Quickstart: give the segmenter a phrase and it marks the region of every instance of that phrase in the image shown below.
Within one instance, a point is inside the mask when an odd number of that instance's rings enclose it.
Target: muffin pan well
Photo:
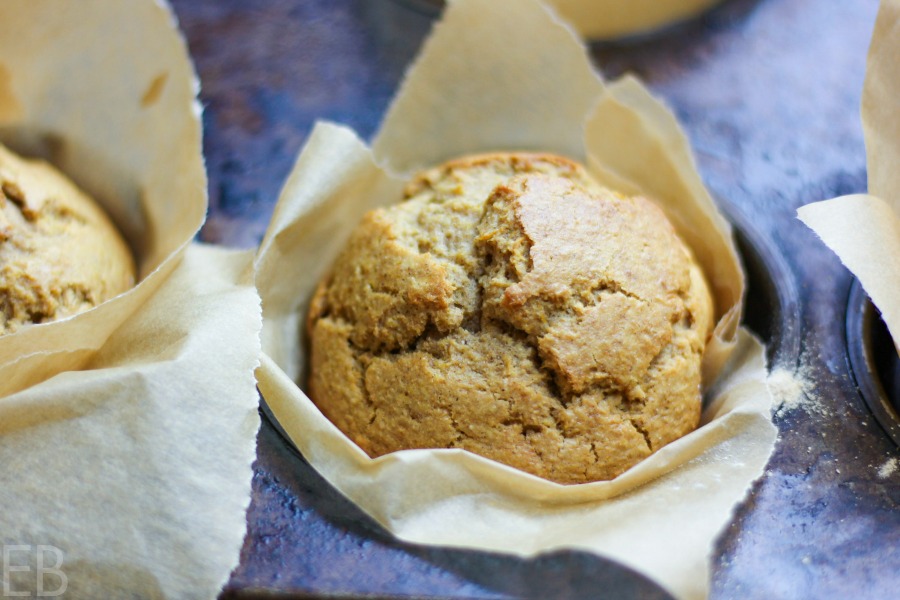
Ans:
[[[578,551],[560,551],[528,560],[486,552],[424,547],[398,541],[333,488],[301,457],[262,398],[262,411],[267,418],[260,436],[254,500],[249,513],[250,529],[242,561],[224,597],[230,598],[256,598],[249,590],[257,581],[276,581],[287,564],[292,581],[278,581],[276,589],[301,589],[307,587],[343,598],[361,598],[373,592],[392,599],[404,596],[454,598],[526,597],[587,598],[600,588],[615,598],[672,598],[661,588],[642,575],[614,561]],[[794,360],[799,346],[797,293],[791,273],[776,249],[742,218],[731,214],[738,246],[748,276],[744,323],[767,343],[771,360]],[[351,575],[341,566],[349,560],[366,566]]]
[[[887,435],[900,447],[900,358],[893,340],[877,309],[868,297],[858,281],[854,281],[848,298],[846,323],[848,352],[854,379],[866,404]]]
[[[777,247],[741,213],[731,207],[727,215],[734,228],[734,234],[747,279],[743,323],[766,344],[768,364],[788,364],[797,360],[800,353],[800,299],[792,271]]]

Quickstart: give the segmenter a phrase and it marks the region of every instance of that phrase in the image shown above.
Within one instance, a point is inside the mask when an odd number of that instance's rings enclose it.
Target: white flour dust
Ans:
[[[795,370],[783,367],[777,367],[770,372],[767,381],[768,388],[773,397],[776,413],[798,409],[802,409],[808,413],[815,413],[823,415],[827,413],[816,392],[816,387],[809,374],[809,370],[801,367]]]
[[[877,475],[881,479],[886,479],[895,473],[900,465],[900,461],[896,458],[890,458],[883,464],[879,467]]]

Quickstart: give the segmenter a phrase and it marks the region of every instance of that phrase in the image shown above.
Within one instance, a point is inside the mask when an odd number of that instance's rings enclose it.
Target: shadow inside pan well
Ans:
[[[871,301],[858,281],[854,280],[848,297],[846,321],[846,338],[852,373],[860,393],[866,404],[888,436],[900,447],[900,358],[893,340],[878,310]]]
[[[757,231],[745,217],[730,211],[728,217],[734,228],[734,236],[746,275],[746,288],[742,323],[760,338],[766,345],[769,366],[795,364],[800,354],[800,337],[799,333],[800,313],[799,295],[793,274],[778,248],[762,233]]]

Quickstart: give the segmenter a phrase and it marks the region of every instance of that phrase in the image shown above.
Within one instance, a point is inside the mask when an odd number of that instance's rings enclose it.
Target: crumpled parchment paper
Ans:
[[[0,36],[0,140],[21,154],[46,158],[97,199],[113,218],[134,250],[140,278],[134,289],[68,320],[26,327],[0,338],[0,542],[3,550],[2,593],[51,594],[83,598],[215,598],[237,562],[245,531],[258,419],[254,376],[259,350],[260,306],[253,283],[251,255],[191,244],[205,216],[207,205],[196,77],[169,6],[152,0],[104,1],[9,0],[0,4],[0,18],[11,35]]]
[[[419,543],[491,550],[526,556],[559,548],[578,548],[594,552],[634,567],[682,599],[704,597],[708,589],[708,559],[714,540],[767,462],[777,433],[771,422],[763,347],[739,324],[744,282],[729,226],[715,207],[696,170],[688,143],[672,114],[632,77],[608,85],[593,71],[588,56],[574,33],[543,5],[533,0],[459,0],[450,3],[407,76],[370,148],[344,126],[317,124],[285,186],[257,258],[257,283],[263,302],[263,363],[258,373],[259,387],[275,416],[308,461],[346,496],[400,538]],[[641,192],[655,198],[693,249],[713,286],[718,324],[703,365],[708,399],[700,429],[669,445],[613,481],[568,486],[552,483],[457,449],[401,451],[372,460],[323,417],[303,392],[305,353],[301,332],[311,292],[366,210],[398,201],[406,174],[462,154],[499,150],[544,150],[563,154],[585,163],[597,179],[626,192]]]

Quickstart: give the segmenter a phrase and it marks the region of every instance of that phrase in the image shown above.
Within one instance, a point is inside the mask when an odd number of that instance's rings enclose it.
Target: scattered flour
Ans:
[[[796,370],[780,367],[771,370],[767,379],[767,384],[769,391],[773,398],[776,414],[797,409],[802,409],[809,414],[816,413],[822,415],[827,415],[827,411],[820,401],[819,397],[816,392],[816,387],[809,374],[809,370],[801,367]]]
[[[897,471],[900,465],[900,461],[896,458],[889,458],[886,462],[879,467],[877,475],[881,479],[887,479]]]
[[[816,383],[812,376],[812,370],[801,357],[801,365],[796,370],[784,367],[775,367],[769,374],[767,378],[767,387],[773,399],[773,414],[777,416],[789,411],[802,410],[809,414],[814,414],[827,417],[833,414],[822,400],[817,391]],[[900,458],[892,457],[877,467],[877,478],[884,480],[888,479],[900,472]],[[815,449],[811,446],[807,446],[807,452],[812,454]],[[841,474],[840,469],[835,469],[836,473]],[[825,439],[825,431],[820,433]],[[862,425],[867,426],[865,420]]]

